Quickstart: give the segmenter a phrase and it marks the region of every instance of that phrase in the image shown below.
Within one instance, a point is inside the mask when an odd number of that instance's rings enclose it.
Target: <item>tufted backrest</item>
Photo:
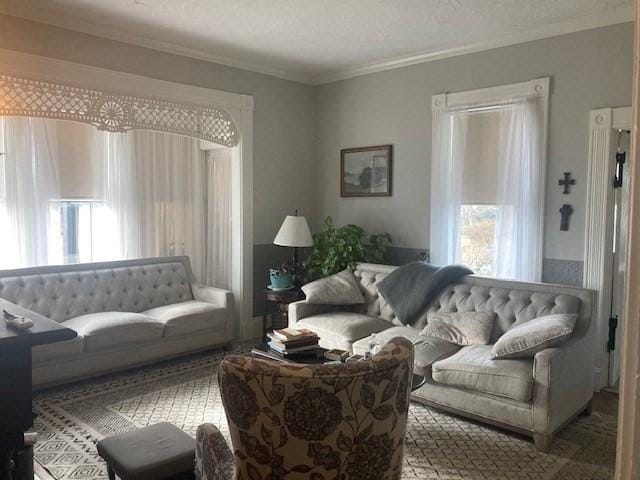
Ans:
[[[165,257],[158,258],[72,265],[38,267],[8,271],[0,271],[0,297],[59,322],[85,314],[109,311],[139,312],[160,306],[193,299],[191,288],[192,275],[188,257]]]
[[[492,334],[492,342],[500,337],[511,325],[553,313],[576,313],[579,317],[574,335],[582,336],[588,331],[592,316],[593,292],[586,289],[549,284],[522,282],[470,275],[458,282],[445,287],[428,308],[426,314],[413,324],[416,328],[423,328],[432,314],[443,312],[495,312],[496,318]],[[366,314],[381,318],[395,324],[400,324],[393,311],[377,291],[377,283],[397,267],[392,266],[362,263],[357,265],[354,274],[359,281],[365,300],[364,310]]]

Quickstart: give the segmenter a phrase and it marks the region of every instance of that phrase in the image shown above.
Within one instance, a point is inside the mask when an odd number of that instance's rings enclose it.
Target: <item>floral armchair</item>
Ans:
[[[233,447],[233,454],[216,426],[209,424],[200,425],[197,434],[196,461],[196,480],[238,479],[261,480],[291,479],[330,480],[338,478],[345,480],[392,480],[401,478],[403,451],[413,367],[413,345],[405,339],[396,338],[387,343],[372,359],[338,365],[306,365],[281,363],[241,356],[229,356],[221,363],[218,374],[222,398],[227,416]]]

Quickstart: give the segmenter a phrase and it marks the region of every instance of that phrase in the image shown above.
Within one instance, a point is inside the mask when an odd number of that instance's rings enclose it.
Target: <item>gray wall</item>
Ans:
[[[313,230],[324,216],[331,214],[339,224],[355,222],[373,232],[388,231],[395,237],[390,261],[400,264],[415,259],[420,252],[428,250],[429,226],[429,183],[431,136],[430,95],[528,80],[540,76],[552,76],[545,254],[545,280],[579,284],[581,278],[584,232],[588,111],[593,108],[628,105],[631,101],[632,23],[608,27],[382,72],[317,87],[305,85],[239,69],[183,57],[11,17],[0,15],[0,47],[182,83],[255,96],[254,134],[254,313],[262,311],[262,290],[266,281],[266,269],[290,257],[289,250],[270,245],[284,216],[296,208],[309,219]],[[339,149],[382,143],[394,143],[394,195],[390,198],[339,198]],[[573,172],[578,183],[569,197],[562,196],[556,182],[564,170]],[[560,232],[558,208],[565,202],[575,205],[570,232]]]
[[[256,244],[271,243],[285,215],[297,207],[301,213],[314,217],[314,201],[308,193],[312,189],[313,179],[311,168],[314,159],[315,123],[315,94],[314,87],[244,70],[157,51],[12,17],[0,15],[0,48],[15,50],[191,85],[253,95],[255,104],[254,121],[254,238]]]
[[[545,280],[567,283],[581,282],[585,220],[586,170],[588,148],[589,110],[602,107],[630,105],[633,51],[633,24],[627,23],[386,71],[328,84],[318,88],[318,163],[316,169],[316,185],[321,216],[331,214],[338,224],[356,222],[372,232],[387,231],[391,233],[396,247],[424,250],[429,246],[431,119],[430,101],[433,94],[461,91],[511,83],[549,76],[553,79],[550,110],[545,247]],[[394,144],[393,193],[392,198],[339,198],[340,148],[387,144]],[[563,203],[572,203],[575,210],[568,233],[559,231],[560,216],[558,210]],[[557,183],[563,171],[571,171],[578,182],[570,195],[562,195]]]
[[[12,17],[0,15],[0,48],[14,50],[186,84],[244,94],[254,95],[254,224],[255,266],[277,265],[282,253],[263,246],[271,243],[285,215],[297,208],[313,222],[315,217],[315,201],[309,193],[314,190],[312,165],[315,157],[315,91],[314,87],[244,70],[157,51]],[[255,297],[260,300],[262,289],[256,286]]]

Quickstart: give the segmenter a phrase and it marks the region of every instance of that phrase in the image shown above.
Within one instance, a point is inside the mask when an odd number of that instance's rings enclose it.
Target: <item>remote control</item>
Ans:
[[[26,318],[21,316],[17,316],[3,309],[3,313],[7,326],[8,327],[17,330],[22,331],[30,329],[34,325],[32,320]]]

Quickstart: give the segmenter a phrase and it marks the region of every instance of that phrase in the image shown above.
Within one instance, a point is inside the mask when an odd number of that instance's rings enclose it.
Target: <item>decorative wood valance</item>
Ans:
[[[134,129],[154,130],[194,137],[230,147],[236,146],[237,140],[237,130],[230,116],[223,110],[212,107],[197,106],[134,96],[111,94],[103,91],[4,75],[0,75],[0,116],[25,116],[69,120],[91,124],[102,130],[112,132],[124,132]]]

